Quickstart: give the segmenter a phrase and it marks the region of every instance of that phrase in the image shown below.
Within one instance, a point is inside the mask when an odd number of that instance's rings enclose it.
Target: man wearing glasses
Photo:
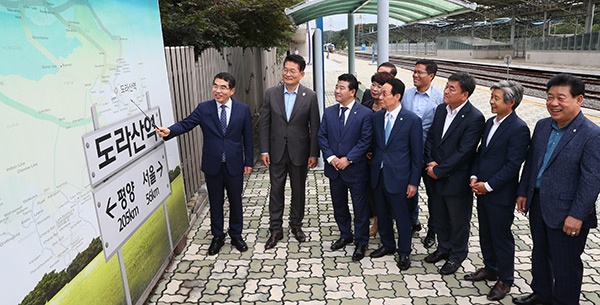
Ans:
[[[200,124],[204,139],[201,169],[205,174],[210,206],[211,232],[214,237],[208,250],[208,255],[216,255],[224,244],[225,237],[223,208],[224,202],[224,191],[226,189],[230,205],[229,234],[233,246],[240,252],[248,251],[248,247],[242,236],[243,221],[242,204],[243,176],[251,174],[253,163],[252,122],[249,106],[230,98],[235,92],[235,79],[231,74],[223,72],[214,76],[212,92],[214,100],[200,103],[190,115],[181,121],[169,127],[157,127],[158,134],[166,140],[188,132]]]
[[[434,61],[427,59],[422,59],[417,61],[413,73],[413,81],[414,87],[408,89],[402,98],[401,104],[408,110],[413,112],[422,119],[423,137],[425,143],[428,131],[433,121],[436,107],[443,103],[443,93],[432,86],[432,82],[436,75],[438,67]],[[414,234],[421,230],[421,225],[418,219],[419,210],[418,205],[418,194],[411,199],[415,208],[411,216],[412,226],[410,231]],[[435,242],[435,234],[432,217],[429,217],[427,234],[423,242],[425,248],[429,248],[433,246]],[[428,208],[431,212],[431,201],[428,199]],[[423,178],[427,180],[427,175]]]
[[[293,236],[300,242],[306,241],[306,236],[302,229],[302,225],[305,209],[305,187],[308,168],[316,167],[319,154],[319,148],[317,140],[320,118],[316,95],[313,91],[299,84],[305,73],[306,63],[302,56],[291,54],[285,58],[282,73],[283,84],[268,89],[265,93],[260,118],[260,133],[261,159],[264,165],[269,168],[271,188],[269,205],[270,221],[270,235],[265,245],[265,249],[270,249],[276,246],[277,242],[283,238],[284,187],[289,174],[291,189],[291,204],[289,222]]]

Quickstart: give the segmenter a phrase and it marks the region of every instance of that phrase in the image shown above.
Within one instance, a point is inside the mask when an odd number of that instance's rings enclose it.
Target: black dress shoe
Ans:
[[[424,261],[428,263],[436,263],[442,260],[447,260],[449,256],[449,254],[447,253],[441,253],[441,252],[437,250],[432,253],[428,255],[424,258]]]
[[[433,230],[429,229],[425,238],[423,242],[425,248],[431,248],[435,243],[435,233]]]
[[[356,245],[355,251],[354,252],[352,256],[352,261],[358,261],[362,260],[365,256],[367,246],[365,245]]]
[[[399,261],[397,265],[402,271],[409,269],[410,265],[411,265],[410,258],[409,256],[400,256],[400,257]]]
[[[439,270],[439,273],[442,275],[448,275],[452,274],[456,272],[460,266],[460,263],[448,260]]]
[[[267,241],[265,245],[265,250],[273,248],[277,245],[277,242],[283,238],[283,233],[281,232],[277,232],[279,233],[272,233]]]
[[[464,275],[464,280],[474,281],[493,280],[497,280],[497,276],[495,276],[489,273],[484,269],[486,268],[481,268],[476,271],[472,273]]]
[[[382,257],[386,255],[392,255],[397,251],[395,250],[389,250],[382,246],[382,247],[379,248],[373,251],[370,255],[371,258],[378,258]]]
[[[331,248],[332,251],[335,251],[343,248],[347,245],[353,242],[353,238],[351,237],[347,238],[341,238],[332,243]]]
[[[419,234],[416,233],[422,230],[422,226],[420,222],[418,220],[416,223],[412,225],[411,230],[411,234],[414,236]]]
[[[550,305],[551,303],[552,302],[545,301],[535,292],[528,295],[515,298],[513,298],[513,302],[514,304],[527,305]]]
[[[213,238],[209,247],[208,251],[208,255],[214,255],[218,254],[221,248],[224,244],[224,237],[213,237]]]
[[[296,227],[298,228],[292,228],[291,231],[295,238],[298,242],[305,242],[306,240],[306,236],[301,227]]]
[[[490,291],[487,295],[487,299],[491,301],[498,301],[504,298],[508,292],[510,292],[511,287],[510,286],[505,284],[501,281],[497,281]]]
[[[238,251],[243,252],[244,252],[248,250],[248,247],[245,241],[240,237],[231,237],[231,243]]]

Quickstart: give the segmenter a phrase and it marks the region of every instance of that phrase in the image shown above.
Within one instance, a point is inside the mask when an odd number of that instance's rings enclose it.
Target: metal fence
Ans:
[[[540,37],[529,38],[527,42],[527,50],[552,50],[575,51],[600,51],[600,32],[595,32],[593,33],[588,33],[576,35],[557,35],[545,37],[544,38]]]
[[[253,131],[255,148],[258,144],[257,137],[258,118],[264,92],[268,88],[279,83],[281,66],[274,49],[269,51],[257,48],[225,48],[221,51],[210,49],[205,50],[195,59],[193,47],[166,47],[165,52],[170,89],[175,121],[179,121],[188,116],[196,107],[199,102],[212,100],[213,76],[220,72],[230,72],[236,79],[236,91],[233,98],[249,105],[253,116]],[[204,176],[200,170],[202,154],[202,133],[199,127],[179,137],[178,141],[186,198],[191,199],[204,183]]]
[[[390,44],[389,48],[389,52],[394,54],[425,55],[431,55],[435,56],[437,53],[437,46],[435,42],[425,42],[411,43],[405,42],[407,43],[398,43]]]
[[[435,56],[437,53],[437,47],[436,42],[426,42],[412,43],[405,42],[401,43],[393,43],[389,44],[389,50],[390,54],[395,54],[418,55],[431,55]],[[370,52],[373,50],[372,46],[365,46],[361,45],[359,46],[355,46],[355,49],[361,51]],[[378,51],[375,47],[375,53]]]

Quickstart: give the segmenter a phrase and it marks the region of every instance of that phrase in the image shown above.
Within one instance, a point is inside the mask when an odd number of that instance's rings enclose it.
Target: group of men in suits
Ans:
[[[547,84],[547,107],[550,117],[538,121],[530,142],[528,126],[514,112],[523,97],[523,87],[515,81],[502,81],[493,85],[490,101],[491,111],[497,115],[485,121],[483,115],[468,101],[476,86],[474,78],[465,72],[450,75],[443,93],[443,103],[435,106],[429,129],[424,137],[423,115],[403,104],[405,85],[393,77],[381,87],[384,109],[375,113],[355,101],[359,81],[351,74],[340,74],[334,93],[337,104],[325,109],[321,122],[315,92],[299,84],[306,65],[302,56],[293,54],[286,57],[282,73],[283,84],[267,90],[261,111],[260,126],[261,161],[269,170],[271,185],[269,205],[270,233],[264,249],[274,248],[283,237],[284,188],[288,175],[292,191],[289,226],[294,237],[301,243],[308,239],[302,229],[305,205],[305,187],[308,168],[316,167],[320,146],[325,160],[325,175],[329,178],[334,215],[341,236],[330,246],[334,252],[354,242],[353,261],[359,261],[365,257],[369,236],[369,212],[366,189],[371,187],[375,193],[382,246],[370,253],[372,258],[398,253],[398,267],[403,271],[410,267],[411,238],[418,185],[423,175],[429,199],[430,218],[437,234],[437,249],[424,258],[427,263],[446,262],[437,270],[443,275],[455,273],[467,256],[473,194],[477,196],[477,211],[484,267],[463,277],[470,281],[496,280],[487,297],[491,300],[500,300],[509,292],[514,280],[514,239],[511,231],[515,201],[518,211],[529,214],[533,243],[531,294],[513,299],[514,304],[578,304],[583,273],[581,257],[589,230],[597,225],[595,202],[600,191],[600,128],[583,115],[580,108],[586,89],[581,79],[565,74],[556,75]],[[202,170],[205,174],[209,197],[212,240],[207,254],[214,255],[220,251],[225,239],[223,207],[225,190],[229,199],[230,209],[228,234],[234,247],[242,253],[249,249],[242,236],[242,198],[243,176],[251,173],[253,165],[252,125],[249,107],[233,99],[235,80],[229,73],[219,73],[214,77],[212,91],[214,99],[200,104],[187,118],[168,127],[157,127],[157,133],[167,141],[200,125],[204,136]],[[435,75],[425,61],[416,65],[416,70]],[[352,198],[354,221],[349,209],[348,190]],[[518,177],[522,162],[526,161],[519,184]],[[372,158],[370,170],[366,158]]]

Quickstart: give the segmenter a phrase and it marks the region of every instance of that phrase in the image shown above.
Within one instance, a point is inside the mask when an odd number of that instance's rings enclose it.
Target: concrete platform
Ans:
[[[483,282],[473,283],[462,280],[464,274],[471,272],[482,266],[482,256],[479,248],[477,216],[473,214],[468,257],[456,273],[448,276],[442,276],[436,272],[442,262],[435,265],[423,262],[423,258],[432,250],[425,249],[422,244],[426,228],[413,240],[412,265],[408,271],[400,272],[392,255],[375,260],[368,257],[357,263],[350,261],[354,246],[348,246],[345,250],[331,251],[329,246],[339,235],[333,216],[328,180],[320,170],[311,170],[308,175],[304,227],[309,241],[299,244],[287,230],[284,239],[273,249],[265,250],[264,246],[269,234],[268,228],[269,216],[268,210],[269,178],[267,168],[257,163],[253,173],[245,179],[244,202],[244,235],[250,250],[241,254],[227,242],[217,256],[206,256],[211,239],[208,206],[188,233],[188,243],[183,252],[174,258],[147,302],[153,305],[182,304],[422,304],[512,304],[511,297],[530,293],[532,244],[527,217],[515,211],[513,230],[516,244],[515,265],[515,282],[509,295],[500,302],[488,302],[485,296],[493,284]],[[594,229],[590,233],[583,257],[585,270],[580,304],[600,304],[600,233]],[[334,103],[333,90],[339,74],[346,73],[346,56],[332,54],[325,64],[327,106]],[[532,128],[537,120],[548,116],[543,100],[527,97],[516,111]],[[490,93],[488,89],[478,87],[470,101],[488,117],[492,116],[488,103]],[[368,61],[357,60],[356,65],[359,80],[368,85],[376,67]],[[424,187],[420,186],[420,222],[426,225],[428,215]],[[411,71],[399,70],[398,77],[411,87]],[[381,245],[377,236],[370,240],[368,253]],[[310,65],[303,82],[312,88],[312,73]],[[597,111],[585,112],[595,122],[600,124],[600,116]],[[445,79],[436,78],[433,86],[443,90]],[[284,229],[289,224],[285,208]],[[285,199],[289,200],[290,192],[287,188]]]

